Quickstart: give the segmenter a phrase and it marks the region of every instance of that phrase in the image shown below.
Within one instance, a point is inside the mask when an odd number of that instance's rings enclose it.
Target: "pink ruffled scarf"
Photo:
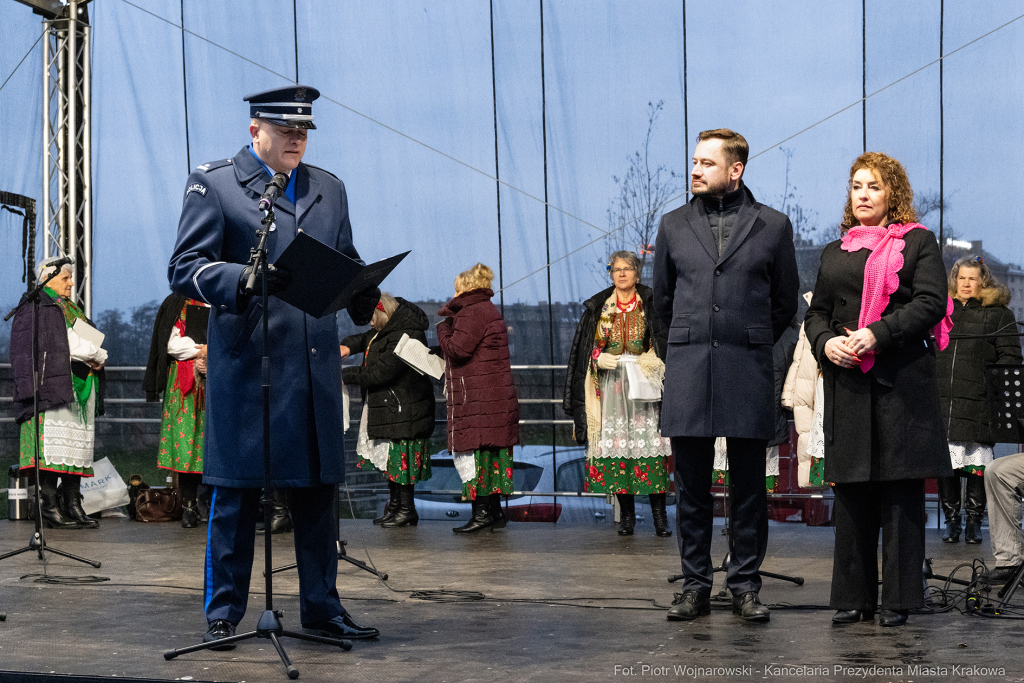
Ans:
[[[865,266],[861,308],[858,321],[858,328],[863,328],[879,320],[889,303],[891,294],[897,290],[899,285],[898,274],[904,264],[903,249],[905,245],[904,236],[912,229],[928,229],[919,223],[893,224],[886,227],[876,226],[857,226],[850,229],[842,238],[841,250],[853,253],[865,247],[873,252],[868,256]],[[952,299],[947,296],[946,316],[932,329],[940,350],[948,346],[950,331],[953,325],[950,317],[953,310]],[[874,350],[861,356],[861,372],[868,372],[874,364]]]

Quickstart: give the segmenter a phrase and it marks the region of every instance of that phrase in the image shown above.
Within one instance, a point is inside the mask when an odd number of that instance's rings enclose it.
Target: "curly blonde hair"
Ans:
[[[457,276],[454,283],[456,292],[459,294],[476,289],[490,288],[494,277],[493,270],[489,267],[478,262],[475,266]]]
[[[843,217],[840,227],[841,234],[845,234],[851,228],[861,224],[853,214],[851,196],[853,178],[857,171],[864,169],[870,170],[882,184],[885,190],[888,209],[886,218],[889,223],[907,224],[917,221],[917,215],[913,205],[913,192],[904,167],[899,161],[883,153],[875,152],[866,152],[858,157],[851,167]]]

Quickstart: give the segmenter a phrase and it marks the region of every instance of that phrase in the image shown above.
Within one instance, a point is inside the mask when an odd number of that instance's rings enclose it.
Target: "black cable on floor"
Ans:
[[[61,585],[83,585],[103,583],[110,581],[109,577],[105,577],[92,575],[78,576],[62,576],[45,574],[27,574],[20,577],[21,580],[32,578],[37,583]]]

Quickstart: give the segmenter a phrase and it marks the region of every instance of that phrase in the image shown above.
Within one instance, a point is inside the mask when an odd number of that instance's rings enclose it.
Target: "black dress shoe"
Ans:
[[[666,619],[676,621],[690,621],[702,616],[710,615],[711,608],[709,596],[701,594],[694,590],[686,590],[681,594],[674,594],[673,605],[668,611]]]
[[[885,627],[891,627],[902,626],[907,622],[909,610],[890,610],[884,609],[880,611],[879,621],[879,625]]]
[[[844,624],[857,623],[861,621],[872,621],[874,617],[874,611],[862,610],[839,610],[833,615],[832,622],[835,624]]]
[[[346,612],[329,620],[308,625],[303,625],[304,631],[318,636],[355,640],[364,640],[376,638],[380,635],[376,628],[360,626],[353,621],[350,614]]]
[[[762,623],[770,621],[770,610],[759,601],[757,592],[751,591],[733,597],[733,613],[741,616],[744,620],[758,623]]]
[[[223,619],[217,619],[209,623],[208,629],[202,639],[204,643],[224,639],[235,635],[235,626],[228,621]],[[221,651],[232,650],[237,646],[233,642],[222,645],[210,647],[211,650]]]
[[[1014,579],[1022,567],[1021,563],[1016,565],[997,566],[986,574],[982,575],[982,578],[991,584],[1002,584]]]

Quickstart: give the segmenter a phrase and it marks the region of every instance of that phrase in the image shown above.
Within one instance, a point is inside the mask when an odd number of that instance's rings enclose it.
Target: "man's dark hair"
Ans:
[[[697,143],[711,139],[719,139],[723,141],[723,151],[727,161],[730,165],[738,161],[746,166],[749,153],[749,147],[747,142],[743,136],[729,129],[722,128],[700,132],[697,137]]]

